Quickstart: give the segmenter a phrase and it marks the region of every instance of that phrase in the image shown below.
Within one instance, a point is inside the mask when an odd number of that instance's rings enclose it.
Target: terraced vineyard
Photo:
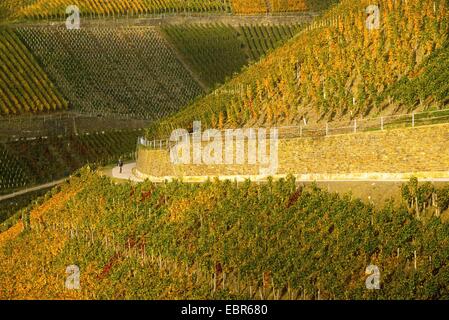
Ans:
[[[367,7],[373,0],[344,0],[308,25],[295,25],[338,1],[329,0],[0,0],[0,24],[12,24],[0,30],[0,128],[2,142],[0,146],[0,195],[67,177],[50,192],[44,189],[0,202],[0,299],[301,299],[305,300],[386,299],[449,299],[449,186],[445,181],[447,176],[446,123],[449,116],[449,0],[377,0],[380,10],[379,29],[367,23]],[[211,179],[203,183],[185,183],[180,180],[136,183],[109,178],[98,166],[111,165],[121,159],[135,161],[138,136],[166,140],[174,128],[190,129],[193,121],[201,120],[202,128],[261,127],[291,125],[279,137],[301,137],[301,145],[313,153],[313,157],[296,153],[293,140],[281,141],[270,136],[269,157],[279,168],[279,176],[255,182]],[[158,150],[148,150],[164,176],[198,170],[192,181],[208,174],[202,166],[169,168],[165,159],[171,151],[160,141]],[[367,203],[351,194],[332,193],[319,189],[315,183],[299,182],[291,175],[281,178],[287,161],[301,178],[324,176],[341,180],[321,183],[333,190],[356,189]],[[83,18],[93,18],[79,30],[66,30],[63,25],[66,5],[79,5]],[[248,146],[247,164],[235,164],[244,171],[253,166],[252,160],[268,157],[259,139],[257,156]],[[220,146],[211,144],[192,151],[195,164],[200,151],[203,160],[217,156]],[[382,180],[411,174],[439,181],[422,183],[415,178],[403,185]],[[380,290],[368,290],[370,267],[381,271]],[[215,163],[209,176],[245,173]],[[80,288],[70,288],[70,267],[80,270]],[[380,177],[379,181],[341,181],[343,175],[358,179]],[[372,132],[362,137],[357,132],[376,130],[379,126],[383,132]],[[324,137],[351,131],[351,136]],[[163,13],[171,16],[167,19],[150,15]],[[418,156],[416,161],[405,156],[410,152]],[[386,203],[372,202],[392,196]],[[360,149],[353,142],[365,140]],[[149,124],[149,129],[130,130]]]
[[[5,145],[0,144],[0,194],[6,190],[14,189],[18,188],[23,187],[30,183],[30,174],[26,167],[23,167],[14,154],[9,152]]]
[[[133,16],[137,16],[167,13],[175,14],[184,13],[253,14],[317,11],[324,10],[339,0],[118,0],[114,1],[104,0],[4,0],[0,5],[0,16],[9,17],[15,19],[39,19],[46,18],[61,19],[66,16],[65,11],[68,5],[77,5],[80,9],[81,16],[102,18],[106,17]]]
[[[34,206],[38,202],[43,202],[43,196],[52,188],[48,188],[24,194],[13,198],[7,199],[0,201],[0,233],[5,231],[14,225],[21,217],[22,210],[28,208],[28,210]]]
[[[239,14],[253,14],[276,13],[314,11],[320,11],[328,8],[332,5],[337,3],[339,0],[233,0],[232,2],[233,12]]]
[[[204,82],[211,86],[218,83],[222,83],[227,77],[238,71],[247,61],[238,38],[236,30],[231,26],[219,24],[210,24],[206,25],[198,24],[193,24],[189,25],[170,25],[163,28],[163,30]]]
[[[39,66],[32,54],[23,44],[17,36],[12,30],[5,28],[0,28],[0,115],[9,115],[27,113],[35,113],[59,110],[63,110],[67,108],[68,104],[67,102],[49,80],[46,74]]]
[[[188,72],[176,58],[165,42],[154,28],[146,27],[84,28],[80,30],[67,30],[63,28],[39,27],[35,28],[23,28],[18,31],[23,40],[38,58],[43,67],[54,80],[60,90],[70,102],[70,108],[95,114],[129,114],[135,117],[143,117],[151,119],[157,119],[178,110],[201,93],[201,89]]]
[[[306,0],[270,0],[270,4],[273,12],[278,12],[305,11],[309,8]]]
[[[216,126],[218,118],[225,126],[234,127],[253,125],[263,126],[296,124],[305,119],[312,123],[340,120],[351,120],[356,117],[377,116],[385,111],[386,107],[405,113],[418,107],[415,102],[392,106],[393,98],[385,95],[391,87],[407,75],[412,78],[428,69],[427,79],[439,79],[433,83],[437,86],[447,84],[444,55],[430,57],[436,50],[444,47],[449,39],[449,8],[446,0],[437,0],[433,2],[415,0],[402,1],[384,0],[378,2],[383,9],[381,17],[382,27],[377,30],[368,30],[364,11],[371,1],[366,0],[356,1],[344,0],[301,32],[291,41],[229,81],[216,92],[197,101],[179,113],[150,128],[149,138],[165,138],[172,128],[188,128],[194,120],[200,120],[207,126]],[[227,94],[236,88],[245,87],[245,94]],[[439,99],[434,108],[445,108],[445,99]],[[428,57],[436,62],[424,63]],[[425,81],[420,86],[426,88]]]
[[[238,0],[232,2],[233,11],[236,13],[245,14],[251,14],[266,13],[270,10],[267,6],[267,1],[263,0]]]
[[[408,105],[428,105],[432,104],[441,105],[445,105],[449,104],[449,41],[443,47],[437,50],[423,62],[422,66],[415,72],[410,73],[407,77],[403,77],[400,81],[387,91],[384,95],[390,95],[396,101],[401,104]]]
[[[33,1],[21,0],[6,0],[14,3],[18,3],[18,7],[15,12],[15,17],[34,18],[42,18],[46,17],[55,18],[61,18],[65,16],[66,7],[70,5],[78,5],[82,16],[92,16],[105,17],[130,14],[133,15],[190,12],[230,12],[229,0],[126,0],[119,0],[115,1],[105,0],[37,0]]]
[[[211,87],[223,82],[251,61],[255,61],[265,54],[279,46],[294,35],[299,30],[299,25],[294,24],[284,25],[246,25],[239,27],[234,27],[230,25],[216,24],[189,24],[187,25],[171,25],[162,28],[165,33],[204,82]]]
[[[319,189],[315,186],[304,188],[298,186],[293,178],[263,184],[223,182],[217,181],[204,184],[166,183],[155,185],[149,182],[136,185],[128,183],[116,185],[108,178],[83,169],[44,202],[26,210],[21,221],[0,235],[0,298],[21,299],[36,297],[43,299],[300,299],[308,300],[376,299],[446,299],[449,294],[448,274],[449,270],[449,224],[443,222],[443,214],[448,215],[449,187],[436,190],[429,183],[416,188],[412,182],[404,187],[404,202],[409,201],[409,190],[419,194],[438,193],[442,217],[434,216],[435,208],[430,206],[420,217],[405,205],[390,203],[379,209],[349,195],[342,196]],[[372,263],[382,269],[381,290],[366,290],[365,268]],[[64,286],[66,267],[75,263],[80,269],[80,290],[67,290]],[[425,199],[420,197],[418,207],[424,207]]]
[[[15,189],[26,186],[45,183],[65,177],[81,167],[89,163],[103,165],[116,162],[120,156],[126,159],[133,159],[137,138],[141,134],[139,130],[124,131],[88,134],[67,137],[43,138],[31,140],[21,140],[0,145],[0,163],[1,167],[0,176],[0,194],[9,192]]]
[[[241,26],[240,29],[244,37],[246,46],[249,50],[251,60],[256,61],[285,42],[287,40],[293,37],[300,29],[300,25],[294,24],[288,25],[284,25],[249,25]]]

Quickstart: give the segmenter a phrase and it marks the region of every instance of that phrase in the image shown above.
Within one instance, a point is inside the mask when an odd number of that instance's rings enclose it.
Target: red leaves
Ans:
[[[140,200],[139,200],[141,203],[146,201],[150,199],[152,197],[154,189],[152,187],[150,190],[146,191],[141,191],[140,194]],[[134,198],[136,195],[136,187],[134,186],[133,185],[129,196],[131,199]],[[137,199],[135,200],[137,201]]]
[[[286,208],[289,208],[295,204],[301,195],[302,193],[302,187],[299,187],[290,197],[286,206]]]
[[[222,269],[221,263],[219,262],[217,262],[215,266],[215,272],[217,276],[221,274],[223,270]]]
[[[104,266],[102,271],[100,275],[99,274],[98,279],[103,279],[108,276],[112,269],[115,264],[124,258],[124,252],[117,252],[109,259],[108,263]],[[144,235],[137,239],[134,235],[129,237],[128,238],[125,245],[126,245],[126,250],[130,250],[133,248],[137,247],[142,255],[145,254],[145,240]]]
[[[113,266],[122,256],[122,254],[118,253],[116,253],[111,257],[109,261],[104,267],[101,273],[98,277],[100,279],[102,279],[106,277],[110,272]]]
[[[151,198],[152,194],[152,191],[151,190],[146,192],[141,192],[141,200],[139,201],[144,202]]]
[[[263,275],[263,287],[266,289],[270,287],[271,277],[271,273],[269,270],[268,272],[264,272]]]

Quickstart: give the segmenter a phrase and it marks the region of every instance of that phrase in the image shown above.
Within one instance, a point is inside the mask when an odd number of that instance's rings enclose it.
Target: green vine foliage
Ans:
[[[385,95],[391,95],[397,101],[402,104],[410,106],[415,106],[421,104],[429,104],[433,103],[442,104],[447,104],[449,101],[449,68],[446,67],[449,65],[449,41],[443,47],[437,50],[430,56],[426,60],[418,71],[404,77],[388,90]]]
[[[440,216],[441,212],[447,210],[449,206],[449,186],[441,188],[437,188],[429,182],[428,182],[419,185],[418,178],[411,178],[408,184],[402,185],[402,195],[405,202],[410,213],[414,214],[419,218],[424,213],[429,213],[432,215]]]
[[[381,27],[370,32],[366,26],[366,8],[374,3],[367,0],[343,0],[282,46],[275,50],[228,81],[215,92],[197,99],[181,111],[150,126],[147,136],[165,139],[173,129],[188,128],[194,120],[201,120],[205,126],[214,127],[215,119],[221,116],[226,127],[287,125],[301,121],[303,117],[310,119],[309,123],[339,120],[351,120],[357,117],[375,116],[398,109],[403,113],[408,110],[417,108],[417,99],[421,99],[423,108],[431,105],[442,109],[447,103],[447,68],[445,48],[448,38],[448,1],[427,1],[413,0],[403,1],[383,0],[379,1]]]
[[[436,216],[420,220],[404,206],[389,202],[380,210],[348,195],[339,195],[320,190],[317,186],[301,187],[292,177],[277,181],[271,180],[264,184],[211,181],[204,184],[188,184],[177,181],[155,185],[149,182],[136,185],[118,184],[85,168],[48,201],[55,201],[64,194],[75,194],[60,204],[52,206],[38,220],[32,210],[28,231],[10,241],[0,241],[0,296],[14,298],[35,296],[41,298],[68,297],[61,283],[67,265],[76,264],[81,268],[81,289],[70,298],[175,299],[179,298],[216,299],[260,298],[259,294],[275,293],[275,297],[288,298],[291,291],[295,292],[294,298],[307,299],[449,299],[449,226]],[[365,268],[372,264],[378,266],[381,273],[381,290],[367,290]],[[413,182],[404,189],[405,201],[414,192],[425,194]],[[44,267],[47,286],[41,287],[38,280],[41,275]],[[222,279],[225,273],[227,281],[214,284],[213,280]]]

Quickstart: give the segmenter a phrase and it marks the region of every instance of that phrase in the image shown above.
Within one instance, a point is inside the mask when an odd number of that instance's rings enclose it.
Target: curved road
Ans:
[[[136,167],[136,162],[124,164],[123,169],[121,175],[117,166],[112,169],[112,177],[119,179],[135,181],[136,182],[141,182],[144,180],[137,177],[133,174],[132,170]],[[314,181],[319,182],[380,182],[406,182],[410,179],[391,179],[340,179],[308,180],[298,180],[298,182],[312,182]],[[420,178],[419,181],[426,182],[449,182],[449,178]],[[195,179],[195,182],[201,182],[197,179],[204,177],[191,177]],[[225,179],[227,176],[219,176],[219,178]],[[229,178],[234,178],[234,175]]]
[[[124,165],[122,169],[122,173],[120,173],[120,168],[116,165],[112,170],[112,177],[115,178],[125,180],[130,180],[136,182],[143,182],[143,179],[140,179],[135,176],[132,172],[132,170],[136,167],[136,163],[129,163]]]
[[[134,182],[143,182],[143,179],[139,178],[134,175],[132,171],[136,166],[136,162],[125,164],[122,169],[122,173],[121,174],[118,166],[114,167],[110,176],[117,179],[133,181]],[[40,185],[22,190],[6,195],[0,196],[0,201],[12,198],[32,192],[44,189],[53,187],[64,182],[66,179],[59,180]],[[316,180],[316,182],[321,182],[328,183],[326,182],[334,183],[365,182],[384,183],[401,182],[407,182],[407,179],[387,179],[383,180],[369,179],[362,180],[352,179],[348,179],[346,180]],[[427,179],[419,179],[420,181],[427,182],[434,182],[445,183],[449,182],[449,178],[431,178]],[[203,182],[199,179],[203,177],[196,177],[193,182]],[[298,182],[313,182],[311,181],[302,181],[298,180]],[[224,176],[219,178],[225,178]],[[187,179],[185,182],[189,182]]]

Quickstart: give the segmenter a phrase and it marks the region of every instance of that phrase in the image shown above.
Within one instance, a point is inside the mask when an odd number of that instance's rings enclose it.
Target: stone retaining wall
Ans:
[[[279,141],[279,166],[277,175],[292,174],[299,176],[365,176],[370,173],[393,174],[408,173],[406,174],[420,173],[421,176],[427,172],[437,173],[438,177],[445,177],[449,171],[449,124],[412,128],[408,128],[340,135],[316,138],[298,138]],[[258,174],[260,168],[256,165],[173,165],[170,161],[169,150],[156,150],[140,147],[138,151],[137,170],[142,174],[154,177],[160,177],[173,176],[177,177],[194,176],[253,176]]]

